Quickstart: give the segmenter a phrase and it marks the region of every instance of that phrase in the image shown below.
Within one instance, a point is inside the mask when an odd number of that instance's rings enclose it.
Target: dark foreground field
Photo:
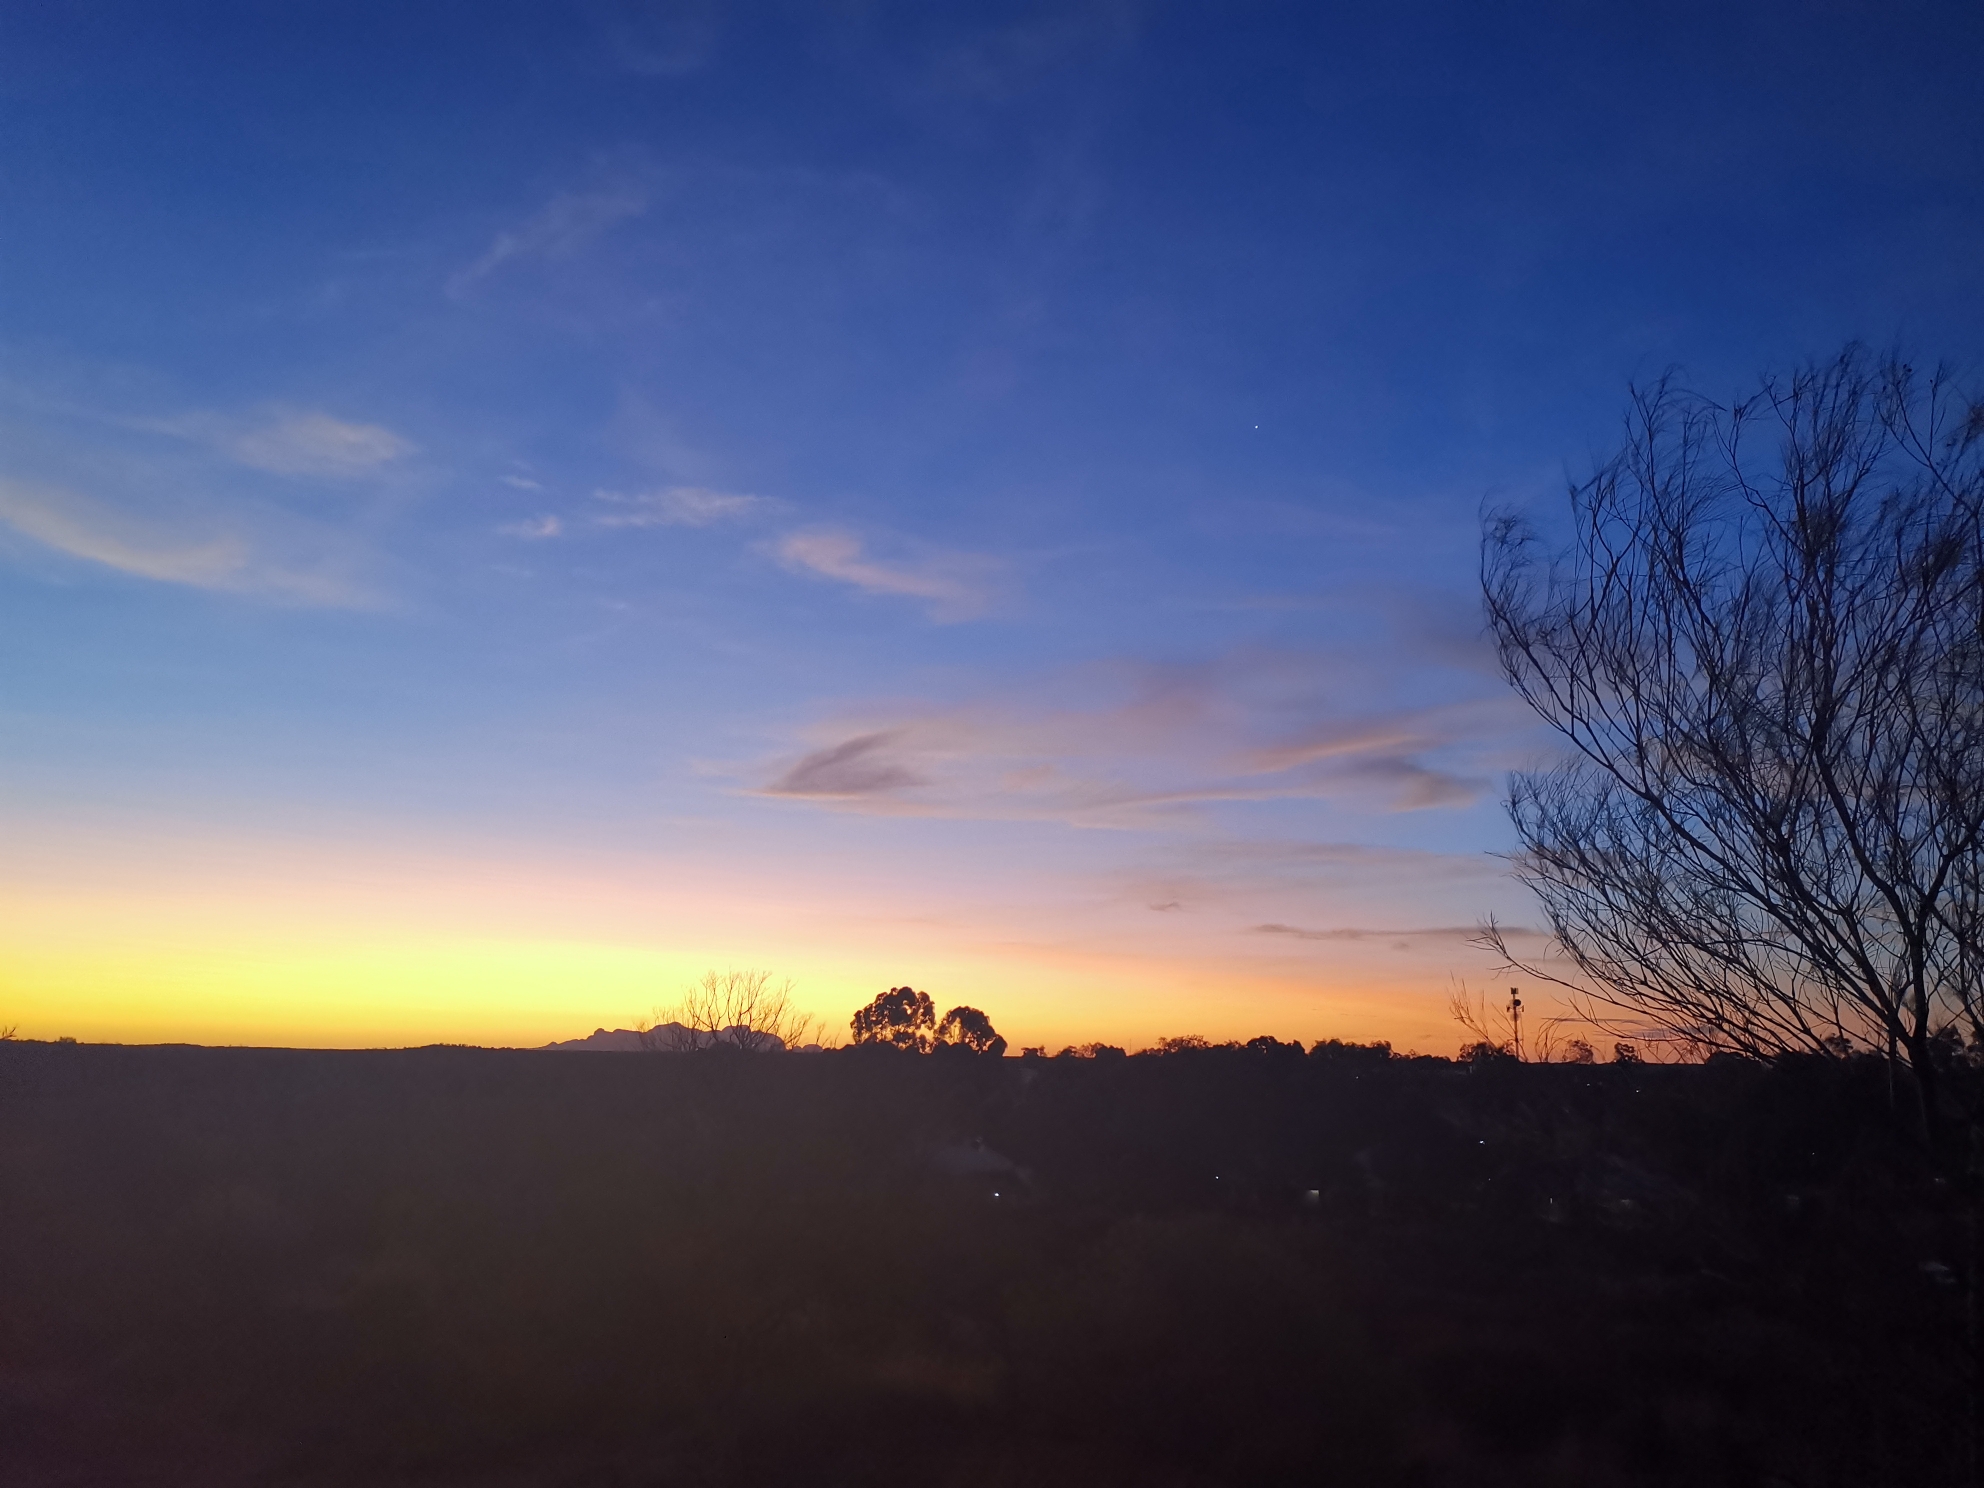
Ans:
[[[1878,1067],[1459,1068],[1432,1061],[1220,1051],[1125,1059],[996,1061],[859,1052],[807,1056],[237,1051],[0,1044],[0,1481],[9,1484],[1084,1484],[1924,1484],[1970,1482],[1969,1232],[1959,1190],[1914,1158]],[[974,1139],[1029,1170],[1001,1172]]]

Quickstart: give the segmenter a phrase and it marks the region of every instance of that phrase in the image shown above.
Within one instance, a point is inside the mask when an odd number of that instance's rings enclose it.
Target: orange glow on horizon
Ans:
[[[651,1018],[706,969],[761,967],[794,982],[799,1004],[843,1036],[849,1014],[888,986],[909,981],[942,1003],[983,1007],[1015,1048],[1101,1041],[1138,1049],[1166,1036],[1388,1039],[1397,1047],[1447,1052],[1458,1042],[1446,1012],[1452,948],[1410,954],[1355,944],[1295,948],[1221,924],[1020,901],[956,913],[951,895],[909,896],[794,870],[780,875],[657,858],[528,863],[511,854],[428,855],[356,844],[262,844],[190,839],[103,852],[72,841],[0,866],[0,1025],[15,1024],[24,1038],[373,1048],[443,1042],[529,1047]]]

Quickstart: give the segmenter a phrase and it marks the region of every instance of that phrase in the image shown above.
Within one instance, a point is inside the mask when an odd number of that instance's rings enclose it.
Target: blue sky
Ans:
[[[0,621],[0,901],[15,970],[0,990],[26,1031],[328,1043],[426,1037],[531,1042],[634,1019],[702,964],[772,964],[829,1015],[901,979],[987,1006],[1019,1041],[1270,1031],[1441,1044],[1445,988],[1489,975],[1464,927],[1528,912],[1498,872],[1500,775],[1538,750],[1477,639],[1474,543],[1483,502],[1549,503],[1612,437],[1627,383],[1677,366],[1712,393],[1857,337],[1974,364],[1984,328],[1984,16],[1968,5],[729,6],[603,0],[579,5],[35,5],[0,19]]]

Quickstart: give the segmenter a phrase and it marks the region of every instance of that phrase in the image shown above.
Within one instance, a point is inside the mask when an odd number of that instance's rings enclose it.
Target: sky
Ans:
[[[1550,750],[1510,698],[1481,635],[1475,564],[1484,506],[1550,511],[1616,439],[1628,386],[1672,370],[1718,397],[1854,338],[1972,367],[1984,348],[1984,12],[1970,4],[1153,4],[291,3],[44,3],[0,14],[0,1019],[27,1037],[311,1045],[538,1044],[651,1018],[705,969],[766,968],[832,1024],[893,984],[985,1009],[1016,1047],[1176,1036],[1376,1039],[1450,1052],[1449,995],[1508,980],[1471,940],[1483,918],[1535,922],[1507,871],[1503,779]]]

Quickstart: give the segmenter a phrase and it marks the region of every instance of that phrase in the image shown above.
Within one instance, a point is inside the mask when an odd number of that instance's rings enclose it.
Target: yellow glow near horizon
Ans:
[[[1323,959],[1221,929],[1200,932],[1171,915],[1152,925],[1035,904],[952,913],[943,894],[919,904],[802,874],[777,881],[700,862],[518,862],[510,855],[425,857],[407,851],[174,842],[167,849],[45,854],[0,876],[0,1020],[27,1037],[70,1036],[89,1041],[372,1047],[444,1042],[526,1047],[632,1024],[666,1006],[707,969],[762,968],[794,982],[798,1003],[843,1037],[849,1014],[888,986],[908,980],[941,1003],[982,1006],[1015,1047],[1102,1041],[1136,1049],[1167,1035],[1387,1038],[1402,1047],[1449,1050],[1456,1041],[1445,1011],[1449,968],[1443,958],[1334,945]]]
[[[527,1047],[633,1023],[672,1002],[682,989],[711,967],[758,965],[793,974],[799,1003],[843,1037],[848,1014],[889,984],[880,964],[827,954],[745,958],[698,951],[560,941],[394,941],[368,945],[115,946],[93,951],[4,944],[0,1021],[17,1024],[23,1037],[71,1036],[90,1041],[373,1047],[445,1042]],[[1167,1034],[1195,1032],[1214,1038],[1249,1036],[1379,1038],[1439,1049],[1450,1042],[1433,987],[1370,985],[1316,989],[1233,977],[1209,989],[1203,967],[1103,967],[1018,955],[945,964],[919,956],[916,980],[942,1002],[983,1005],[1016,1046],[1101,1040],[1136,1048]]]

